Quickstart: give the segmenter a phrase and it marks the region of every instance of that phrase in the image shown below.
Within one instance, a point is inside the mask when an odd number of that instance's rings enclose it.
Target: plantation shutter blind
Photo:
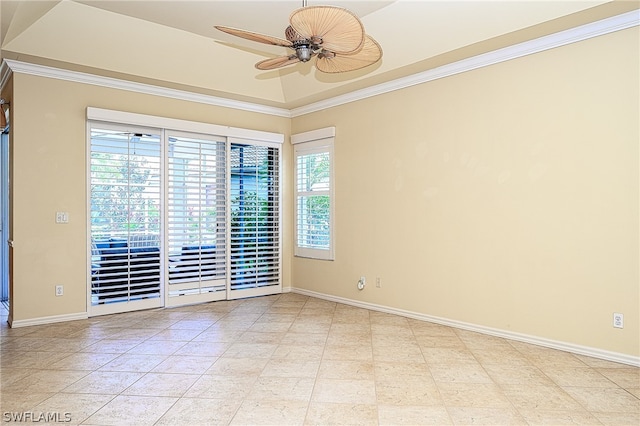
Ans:
[[[169,297],[188,294],[199,294],[225,290],[226,264],[226,234],[225,227],[226,217],[225,204],[226,192],[225,143],[224,138],[217,139],[170,135],[168,147],[168,237]]]
[[[334,214],[333,149],[335,128],[326,128],[291,136],[294,150],[295,230],[295,241],[294,254],[298,256],[324,260],[334,260]]]
[[[161,203],[160,152],[160,136],[152,131],[136,133],[99,127],[93,127],[90,136],[90,179],[91,201],[90,213],[91,255],[91,301],[92,305],[160,297],[160,207]]]
[[[266,145],[237,143],[232,143],[230,154],[230,187],[229,191],[230,213],[230,289],[235,290],[280,285],[280,183],[279,178],[280,148]]]

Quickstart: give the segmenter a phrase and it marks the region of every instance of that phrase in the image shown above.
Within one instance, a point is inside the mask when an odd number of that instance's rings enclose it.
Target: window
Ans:
[[[295,186],[296,206],[295,213],[296,237],[295,252],[296,256],[327,260],[334,260],[334,239],[333,235],[334,209],[333,148],[335,129],[333,127],[291,136],[294,146]]]

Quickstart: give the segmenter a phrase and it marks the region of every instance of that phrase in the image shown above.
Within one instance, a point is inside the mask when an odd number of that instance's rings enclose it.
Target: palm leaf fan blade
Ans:
[[[322,48],[337,53],[347,54],[360,50],[364,41],[364,28],[358,17],[347,9],[331,6],[309,6],[298,9],[291,14],[290,19],[291,26],[297,33],[310,40],[321,41]]]
[[[288,40],[283,39],[253,32],[234,28],[230,27],[220,26],[215,26],[215,28],[223,32],[239,37],[253,41],[268,44],[286,47],[292,47],[292,43]]]
[[[379,61],[382,56],[382,50],[379,44],[370,36],[365,36],[365,41],[361,50],[355,54],[349,55],[328,52],[320,54],[316,62],[316,66],[318,70],[327,73],[337,73],[351,71],[366,67]]]
[[[270,70],[279,68],[296,63],[301,61],[294,55],[289,56],[283,56],[269,59],[258,62],[255,66],[257,69],[264,70]]]

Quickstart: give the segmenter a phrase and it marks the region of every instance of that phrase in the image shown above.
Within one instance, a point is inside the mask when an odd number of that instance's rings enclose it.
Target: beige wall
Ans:
[[[15,73],[12,104],[14,281],[12,307],[14,321],[84,312],[86,300],[86,106],[97,107],[290,134],[336,125],[336,261],[330,262],[292,258],[291,146],[285,143],[284,267],[283,285],[458,321],[636,356],[639,356],[639,137],[638,28],[634,28],[297,118],[293,120]],[[612,329],[612,312],[625,314],[625,329]],[[55,225],[55,211],[68,211],[70,224]],[[356,291],[356,280],[364,274],[370,282],[363,292]],[[65,296],[54,297],[54,285],[65,284]],[[382,278],[382,289],[374,288],[375,277]]]
[[[292,134],[336,125],[336,260],[332,262],[293,258],[293,285],[297,288],[516,333],[635,356],[640,355],[639,302],[639,36],[638,27],[292,119]],[[612,328],[612,313],[625,314],[625,329]],[[355,285],[362,274],[368,278],[368,286],[360,293]],[[382,288],[375,288],[375,277],[381,277]]]
[[[12,153],[13,235],[15,242],[13,265],[13,287],[11,306],[14,321],[86,312],[87,221],[86,170],[86,110],[88,106],[210,123],[280,133],[288,140],[290,119],[198,104],[106,88],[14,73],[14,97],[12,105]],[[291,235],[288,229],[284,231],[283,264],[283,286],[290,286]],[[283,182],[289,182],[291,148],[288,143],[283,146],[285,160]],[[284,221],[291,222],[289,196],[291,184],[285,184]],[[69,211],[69,223],[64,225],[55,223],[55,211]],[[64,284],[64,297],[54,297],[55,284]]]

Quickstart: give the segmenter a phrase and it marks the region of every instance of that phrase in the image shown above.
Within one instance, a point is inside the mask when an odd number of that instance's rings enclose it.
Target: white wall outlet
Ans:
[[[63,224],[65,224],[69,222],[69,216],[68,212],[56,212],[56,223]]]
[[[618,328],[623,328],[624,326],[624,317],[622,313],[614,313],[613,316],[613,327]]]
[[[55,295],[58,296],[63,296],[63,285],[56,285],[55,288]]]
[[[366,284],[366,278],[363,276],[361,276],[358,282],[357,286],[358,290],[363,290]]]
[[[376,286],[377,288],[381,288],[382,287],[381,283],[381,279],[380,277],[376,277]]]

